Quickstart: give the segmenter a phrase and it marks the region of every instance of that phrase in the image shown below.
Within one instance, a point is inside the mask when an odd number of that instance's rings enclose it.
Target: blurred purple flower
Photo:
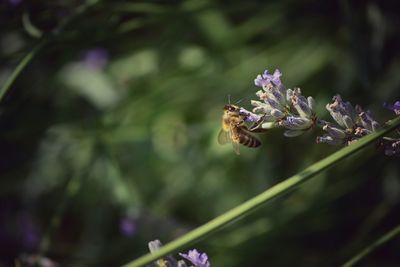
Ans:
[[[89,50],[84,54],[83,58],[83,62],[85,66],[89,68],[94,70],[98,70],[104,68],[107,64],[109,60],[109,55],[107,50],[103,48],[94,48]]]
[[[35,225],[33,221],[31,216],[27,213],[23,212],[18,216],[17,221],[19,228],[19,233],[21,234],[22,242],[23,246],[30,250],[36,249],[39,244],[40,240],[40,236],[39,231]]]
[[[208,260],[208,255],[207,257],[206,253],[200,253],[195,249],[191,250],[189,250],[188,254],[180,253],[179,254],[179,255],[193,263],[195,267],[209,267],[211,266],[209,261]]]
[[[123,235],[129,237],[131,237],[136,234],[137,228],[136,220],[131,217],[126,216],[126,217],[121,218],[120,223],[120,230]]]
[[[8,0],[8,1],[12,6],[16,6],[20,4],[22,1],[23,0]]]
[[[396,101],[393,105],[391,104],[384,103],[384,108],[394,111],[396,115],[400,115],[400,101]]]

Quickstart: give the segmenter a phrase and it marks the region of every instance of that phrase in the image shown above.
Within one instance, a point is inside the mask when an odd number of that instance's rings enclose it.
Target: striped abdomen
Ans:
[[[242,127],[236,127],[234,136],[233,137],[234,141],[248,147],[257,147],[261,145],[261,142],[254,136],[249,133]]]

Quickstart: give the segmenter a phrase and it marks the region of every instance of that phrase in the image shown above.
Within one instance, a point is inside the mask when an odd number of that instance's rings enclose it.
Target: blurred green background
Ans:
[[[9,0],[0,2],[0,86],[4,83],[23,56],[37,44],[41,35],[48,41],[18,78],[0,104],[0,247],[0,266],[13,266],[14,259],[23,253],[34,254],[40,252],[64,266],[119,266],[147,252],[147,242],[158,238],[165,243],[206,222],[335,151],[339,148],[315,143],[315,137],[322,133],[318,130],[297,138],[284,138],[280,129],[261,136],[263,146],[258,149],[241,148],[241,156],[236,156],[230,146],[220,146],[216,139],[221,126],[222,109],[230,94],[233,102],[243,98],[241,105],[250,109],[250,99],[256,99],[253,80],[257,74],[278,68],[283,72],[282,82],[289,88],[301,87],[304,95],[315,97],[320,118],[329,119],[325,106],[336,93],[355,104],[371,109],[382,123],[394,115],[381,107],[383,103],[399,100],[400,66],[399,10],[397,1],[212,1],[208,0],[170,1],[43,1]],[[399,158],[385,156],[374,147],[369,147],[293,192],[192,246],[207,253],[213,266],[338,266],[400,221],[400,177]],[[360,266],[400,266],[400,240],[393,240],[366,258]]]

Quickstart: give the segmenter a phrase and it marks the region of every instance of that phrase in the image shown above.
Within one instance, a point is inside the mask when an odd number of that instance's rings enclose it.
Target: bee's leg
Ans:
[[[248,131],[256,133],[264,133],[268,131],[268,129],[265,129],[261,128],[261,126],[263,122],[263,118],[261,118],[261,119],[252,125],[248,130]]]
[[[250,129],[249,127],[249,131],[255,133],[264,133],[268,131],[268,129],[259,128],[255,128],[251,127]]]

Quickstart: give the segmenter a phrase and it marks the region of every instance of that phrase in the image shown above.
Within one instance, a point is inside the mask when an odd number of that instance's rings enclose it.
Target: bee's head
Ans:
[[[238,110],[239,108],[240,107],[230,104],[228,104],[224,106],[224,111],[234,112]]]

